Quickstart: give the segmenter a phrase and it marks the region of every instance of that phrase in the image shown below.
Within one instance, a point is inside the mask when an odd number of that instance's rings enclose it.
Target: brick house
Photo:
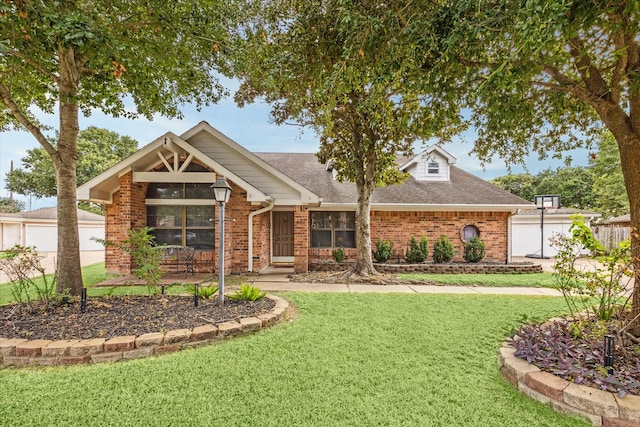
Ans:
[[[218,209],[210,185],[223,175],[232,187],[231,197],[225,209],[225,270],[234,273],[258,271],[274,263],[292,264],[296,271],[307,271],[311,261],[331,259],[332,247],[344,247],[348,259],[355,257],[355,184],[337,182],[332,166],[318,163],[314,154],[252,153],[204,122],[179,136],[169,132],[147,145],[131,156],[78,188],[77,199],[104,203],[106,222],[105,239],[118,242],[126,238],[129,230],[152,226],[158,243],[195,247],[195,271],[211,272],[215,270],[218,258],[216,217]],[[435,144],[413,158],[399,159],[399,168],[410,175],[404,184],[377,189],[372,197],[371,230],[373,242],[378,238],[393,240],[395,252],[400,256],[411,236],[426,235],[431,245],[443,234],[455,244],[456,260],[461,260],[465,241],[476,234],[487,243],[486,260],[503,263],[510,261],[511,217],[518,209],[532,209],[534,205],[456,167],[454,157]],[[128,254],[109,246],[106,251],[106,267],[109,272],[129,273],[132,262]]]

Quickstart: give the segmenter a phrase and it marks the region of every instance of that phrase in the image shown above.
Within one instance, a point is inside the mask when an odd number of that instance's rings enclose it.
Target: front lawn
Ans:
[[[541,272],[543,273],[519,274],[424,274],[420,273],[412,274],[398,274],[401,279],[421,280],[430,283],[436,283],[444,285],[486,286],[499,287],[540,287],[553,288],[557,284],[552,272]]]
[[[121,425],[177,426],[188,425],[228,426],[417,426],[550,427],[589,426],[587,422],[555,413],[552,409],[524,396],[502,378],[497,368],[497,349],[500,343],[522,319],[549,317],[562,313],[565,309],[562,298],[463,295],[385,294],[316,294],[286,293],[301,314],[295,321],[249,336],[198,349],[148,359],[100,365],[15,370],[0,368],[0,420],[2,425],[62,426]]]

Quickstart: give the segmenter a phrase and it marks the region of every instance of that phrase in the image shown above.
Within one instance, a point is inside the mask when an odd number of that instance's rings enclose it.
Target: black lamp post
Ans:
[[[219,204],[220,210],[219,219],[220,225],[219,230],[219,277],[218,284],[219,304],[220,306],[224,305],[224,217],[225,205],[229,200],[232,189],[224,177],[220,176],[216,182],[212,186],[214,194],[214,198]]]

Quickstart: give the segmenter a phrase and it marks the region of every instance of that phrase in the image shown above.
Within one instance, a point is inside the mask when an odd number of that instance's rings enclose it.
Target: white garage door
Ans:
[[[41,252],[56,251],[57,249],[57,227],[54,225],[25,225],[25,246],[34,246],[36,250]]]
[[[85,251],[104,250],[104,245],[95,241],[94,238],[104,239],[105,235],[104,231],[104,227],[80,227],[79,232],[80,250]]]

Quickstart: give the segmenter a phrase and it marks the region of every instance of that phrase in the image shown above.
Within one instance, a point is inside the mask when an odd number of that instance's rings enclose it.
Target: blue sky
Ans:
[[[277,126],[269,121],[269,105],[262,103],[253,104],[241,109],[236,106],[231,98],[227,98],[218,103],[199,112],[192,106],[187,105],[183,107],[184,118],[180,120],[155,117],[153,121],[143,119],[131,120],[123,118],[115,118],[96,112],[89,117],[80,116],[80,128],[84,129],[90,126],[101,127],[136,139],[141,147],[169,131],[179,135],[204,120],[223,133],[249,150],[259,152],[316,152],[318,148],[318,140],[312,130],[288,125]],[[475,135],[473,131],[469,131],[443,147],[458,159],[456,165],[484,179],[488,179],[507,174],[507,168],[502,160],[497,159],[483,168],[475,157],[468,155],[472,148]],[[6,197],[10,194],[5,188],[5,177],[13,160],[15,169],[21,167],[21,158],[26,154],[26,150],[39,146],[32,135],[26,132],[0,132],[0,196]],[[546,168],[562,166],[562,162],[558,160],[539,161],[535,155],[526,161],[529,172],[536,173]],[[28,209],[56,206],[55,198],[29,200],[21,195],[14,195],[15,198],[25,202]],[[579,150],[572,153],[575,165],[586,165],[588,161],[588,153],[584,150]],[[57,127],[58,116],[46,117],[40,113],[39,118],[47,124]],[[430,141],[424,144],[418,144],[414,147],[417,152],[434,142]],[[523,170],[517,166],[512,169],[516,173]]]

